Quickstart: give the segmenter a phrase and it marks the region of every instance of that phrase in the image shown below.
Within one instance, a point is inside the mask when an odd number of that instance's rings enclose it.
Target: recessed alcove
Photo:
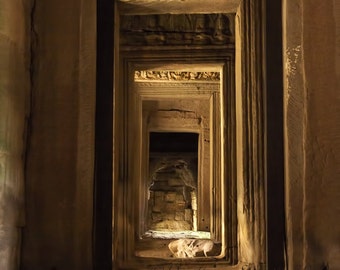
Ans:
[[[222,142],[226,136],[222,128],[225,122],[224,103],[226,96],[225,77],[228,76],[228,63],[204,63],[198,58],[196,63],[167,62],[157,66],[132,61],[127,65],[129,77],[127,81],[127,124],[126,128],[128,177],[125,190],[132,202],[130,211],[134,213],[132,227],[136,237],[133,241],[132,251],[137,257],[170,259],[179,255],[171,253],[168,247],[169,243],[177,239],[186,239],[193,244],[195,240],[212,241],[213,249],[208,252],[208,258],[225,257],[226,236],[226,224],[224,220],[227,213],[233,211],[231,207],[226,210],[224,195],[233,190],[232,186],[228,187],[224,179],[222,164],[225,154]],[[194,257],[205,257],[204,253],[196,252]],[[191,254],[183,255],[189,259]]]
[[[165,64],[161,67],[142,67],[137,63],[131,67],[134,76],[130,82],[131,96],[128,103],[136,109],[131,111],[130,127],[138,127],[128,133],[140,139],[131,141],[131,149],[140,149],[131,161],[131,167],[135,173],[133,178],[138,182],[136,192],[139,196],[138,211],[135,218],[139,221],[138,234],[139,238],[136,242],[135,254],[141,257],[170,258],[174,255],[169,253],[168,244],[175,239],[214,239],[219,247],[213,255],[219,255],[221,251],[222,235],[221,212],[221,201],[213,197],[212,187],[221,185],[220,157],[221,135],[221,124],[223,120],[221,113],[221,79],[223,72],[223,65],[209,64]]]
[[[147,214],[147,232],[154,237],[165,238],[176,238],[187,231],[194,231],[198,237],[197,228],[197,187],[198,139],[199,133],[179,132],[149,132],[149,183],[147,193],[148,193]],[[205,234],[206,237],[210,235]]]

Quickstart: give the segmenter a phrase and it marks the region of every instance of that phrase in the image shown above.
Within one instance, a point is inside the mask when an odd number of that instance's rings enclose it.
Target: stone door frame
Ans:
[[[258,265],[266,265],[270,268],[283,267],[284,257],[284,217],[283,194],[283,140],[282,136],[283,122],[281,113],[283,88],[282,77],[282,40],[281,1],[267,1],[263,0],[243,1],[239,0],[232,8],[236,13],[237,42],[236,47],[236,92],[237,160],[242,160],[237,166],[237,185],[238,197],[242,196],[244,210],[246,214],[238,216],[239,222],[243,217],[247,222],[243,228],[239,228],[239,233],[243,230],[253,232],[244,242],[240,241],[238,246],[239,260]],[[115,239],[115,232],[112,239],[112,219],[118,218],[114,210],[120,205],[114,204],[113,213],[105,211],[105,206],[114,193],[106,188],[111,187],[115,188],[115,183],[120,180],[113,177],[109,161],[113,159],[110,143],[106,143],[108,150],[102,149],[97,136],[101,134],[108,140],[113,137],[112,124],[98,120],[106,116],[108,120],[113,118],[107,115],[114,107],[110,100],[110,92],[115,88],[112,84],[112,74],[114,79],[114,86],[119,82],[117,73],[113,71],[113,44],[117,44],[117,39],[105,38],[106,34],[115,32],[113,19],[107,19],[114,14],[118,18],[119,10],[107,1],[98,1],[97,20],[98,24],[97,55],[97,107],[106,104],[108,109],[97,112],[96,123],[96,163],[104,162],[108,166],[102,166],[103,170],[96,169],[95,178],[94,231],[94,263],[98,269],[111,269],[113,260],[115,266],[115,254],[119,247]],[[253,250],[257,252],[251,256],[247,256],[243,250],[242,244],[246,244]],[[116,61],[119,55],[116,50],[115,55]],[[113,232],[116,225],[113,221]],[[107,59],[112,54],[112,59]]]

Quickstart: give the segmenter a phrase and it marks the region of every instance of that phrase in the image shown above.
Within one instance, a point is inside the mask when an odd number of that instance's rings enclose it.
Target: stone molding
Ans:
[[[183,82],[186,81],[215,81],[220,82],[220,72],[212,72],[206,71],[202,72],[184,71],[178,71],[172,70],[174,71],[156,70],[138,70],[134,72],[134,80],[137,81],[179,81]]]
[[[232,23],[234,19],[232,14],[216,13],[211,14],[163,14],[141,15],[124,15],[120,16],[120,28],[121,36],[120,43],[123,45],[149,45],[153,46],[162,45],[206,45],[208,44],[223,45],[230,43],[234,43],[234,38],[232,30]]]
[[[120,263],[127,265],[135,260],[130,254],[143,254],[144,241],[134,239],[134,235],[138,236],[145,231],[142,224],[138,224],[141,213],[145,212],[142,199],[131,204],[132,198],[139,194],[143,182],[136,184],[146,177],[144,172],[138,173],[140,169],[148,166],[144,163],[149,159],[144,156],[140,157],[139,151],[146,147],[145,138],[141,143],[141,137],[146,138],[148,130],[156,131],[169,129],[178,132],[198,132],[202,134],[201,151],[212,153],[212,159],[202,167],[206,169],[201,172],[203,179],[208,179],[205,184],[207,192],[200,194],[201,198],[207,198],[198,202],[199,206],[198,216],[206,215],[204,219],[198,222],[198,227],[204,228],[208,227],[213,239],[224,242],[224,247],[220,255],[209,258],[214,261],[217,257],[222,264],[231,265],[237,261],[237,253],[233,253],[233,247],[237,246],[236,205],[227,199],[235,195],[236,184],[228,186],[229,182],[225,182],[226,177],[230,181],[236,181],[235,170],[235,157],[229,157],[223,162],[222,155],[229,154],[226,149],[224,153],[220,150],[225,147],[230,150],[235,148],[235,129],[231,129],[229,135],[222,135],[223,122],[227,118],[232,118],[234,114],[231,104],[234,97],[233,90],[234,77],[233,50],[208,51],[196,53],[189,51],[180,51],[184,59],[190,58],[190,68],[187,68],[188,63],[179,61],[171,54],[153,50],[154,51],[145,52],[141,58],[137,52],[122,55],[120,68],[125,76],[119,87],[120,91],[117,95],[117,104],[126,104],[116,112],[121,116],[119,123],[119,133],[117,138],[122,144],[118,147],[121,149],[118,168],[123,168],[117,179],[123,179],[118,186],[117,200],[121,203],[122,207],[113,211],[122,213],[117,216],[132,216],[134,221],[130,224],[126,218],[119,220],[115,228],[120,228],[117,236],[123,235],[128,240],[123,242],[120,250],[116,257]],[[216,81],[189,81],[153,80],[139,81],[135,80],[135,71],[147,70],[156,71],[153,67],[153,59],[157,59],[158,63],[163,63],[166,67],[160,70],[175,71],[180,73],[189,70],[202,73],[210,71]],[[203,105],[202,110],[208,111],[208,116],[201,118],[178,120],[161,117],[164,113],[171,115],[179,113],[176,106],[168,111],[163,112],[161,102],[176,97],[180,103],[187,99],[191,99]],[[137,120],[145,113],[144,102],[152,102],[158,99],[161,100],[157,104],[157,119],[156,124]],[[141,256],[138,260],[154,264],[160,261],[158,257],[150,258]],[[222,167],[230,168],[223,175]],[[154,241],[150,248],[158,242]],[[166,128],[162,122],[167,122]],[[182,125],[179,131],[179,121]],[[229,153],[234,156],[235,151]],[[172,258],[163,257],[162,260]],[[222,106],[224,102],[228,104]],[[211,166],[211,171],[207,169]],[[210,199],[212,203],[207,203]],[[196,267],[200,264],[196,262]]]

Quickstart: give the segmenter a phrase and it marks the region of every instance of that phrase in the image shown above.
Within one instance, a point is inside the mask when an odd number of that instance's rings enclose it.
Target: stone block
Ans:
[[[181,211],[185,209],[185,203],[186,205],[185,201],[176,201],[176,209],[177,211]]]
[[[20,243],[21,236],[21,232],[18,228],[10,226],[4,226],[0,225],[0,244],[1,242],[0,249],[0,269],[19,269],[18,262],[19,262],[20,252],[20,245],[17,244]]]
[[[161,192],[157,191],[156,193],[155,191],[154,201],[154,205],[163,205],[164,203],[164,192]]]
[[[161,172],[157,173],[156,181],[167,181],[171,178],[174,178],[174,173],[164,172]]]
[[[168,179],[168,185],[170,186],[174,186],[172,187],[177,186],[183,186],[183,181],[181,179],[177,178],[170,178],[172,179]]]
[[[162,205],[158,204],[153,207],[152,208],[152,212],[157,213],[158,213],[162,212],[163,208]]]
[[[173,213],[168,213],[164,215],[164,219],[167,220],[175,220],[175,214]]]
[[[175,220],[178,221],[183,221],[185,218],[184,212],[176,212],[175,215]]]
[[[165,209],[167,213],[171,212],[175,213],[177,209],[177,204],[172,202],[170,202],[166,204]]]
[[[153,211],[152,216],[152,220],[155,221],[162,221],[163,219],[163,214],[159,213],[154,213]]]
[[[165,201],[169,202],[173,202],[176,201],[176,193],[174,192],[169,192],[165,194]]]
[[[193,214],[191,209],[185,209],[185,221],[187,221],[191,222],[193,218]]]
[[[184,203],[184,198],[182,193],[177,193],[176,196],[176,202],[180,202],[183,201]]]
[[[164,192],[162,191],[155,191],[154,193],[154,197],[157,198],[162,198],[163,200],[164,196]]]

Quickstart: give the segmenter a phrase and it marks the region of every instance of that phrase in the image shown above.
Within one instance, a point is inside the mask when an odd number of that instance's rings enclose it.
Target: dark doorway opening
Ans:
[[[199,133],[171,132],[150,132],[149,141],[149,149],[150,153],[153,152],[190,152],[194,153],[194,152],[198,153],[198,139]]]

